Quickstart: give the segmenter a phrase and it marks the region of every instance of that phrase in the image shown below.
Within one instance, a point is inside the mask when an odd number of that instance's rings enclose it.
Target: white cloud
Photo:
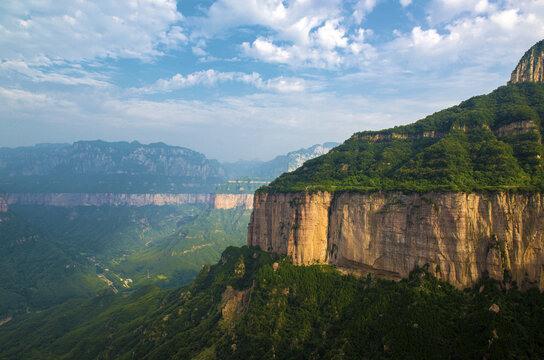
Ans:
[[[103,0],[48,0],[25,2],[14,0],[5,0],[0,3],[0,46],[3,59],[33,61],[39,57],[72,61],[89,60],[99,58],[131,58],[148,59],[161,54],[161,48],[175,47],[188,41],[181,28],[177,24],[183,17],[177,12],[175,0],[119,0],[115,1]]]
[[[277,46],[271,41],[267,39],[263,38],[257,38],[251,45],[247,42],[242,43],[242,47],[246,55],[261,59],[267,62],[288,63],[294,58],[294,51],[295,47],[285,47]]]
[[[415,105],[400,102],[393,104],[372,101],[362,96],[338,96],[332,93],[316,93],[311,96],[300,93],[271,92],[238,97],[223,97],[208,101],[190,101],[184,100],[154,101],[134,98],[128,99],[116,98],[100,92],[82,95],[73,94],[60,105],[47,95],[0,88],[0,106],[9,108],[10,112],[0,114],[0,126],[10,126],[10,133],[0,133],[0,143],[10,146],[14,140],[9,138],[16,130],[29,135],[26,141],[37,142],[50,142],[71,141],[75,139],[91,139],[118,140],[137,139],[144,142],[162,141],[175,145],[181,145],[204,152],[208,157],[218,157],[222,160],[234,160],[240,156],[267,158],[322,141],[342,140],[350,136],[353,132],[365,129],[376,129],[393,125],[398,118],[382,109],[394,109],[399,113]],[[282,88],[294,86],[291,79],[279,78],[263,83],[263,86]],[[410,113],[404,112],[405,119],[410,121]]]
[[[353,16],[358,24],[360,24],[365,16],[373,10],[377,3],[377,0],[359,0],[354,7],[354,9]]]
[[[400,0],[400,2],[401,6],[405,7],[411,4],[412,2],[412,0]]]
[[[459,15],[465,13],[471,14],[473,15],[486,13],[496,11],[497,5],[486,0],[432,0],[430,5],[428,11],[432,24],[448,21],[455,18]]]
[[[50,61],[42,61],[47,59],[43,59],[36,64],[28,64],[23,61],[15,61],[11,60],[0,62],[0,73],[16,73],[34,82],[45,82],[69,85],[105,86],[109,86],[108,79],[103,75],[82,70],[80,66],[67,64],[61,67],[55,63],[56,71],[49,71],[45,70],[55,64]]]
[[[449,65],[459,66],[458,62],[461,58],[464,66],[471,65],[485,66],[491,68],[500,65],[506,65],[512,69],[525,50],[544,37],[544,4],[537,5],[535,1],[515,2],[516,7],[505,5],[503,8],[488,6],[489,13],[476,15],[472,13],[464,15],[441,27],[433,27],[426,29],[416,25],[409,34],[397,32],[397,39],[386,45],[381,53],[382,57],[387,57],[403,68],[411,70],[431,69],[447,71]],[[442,3],[456,9],[467,8],[470,4],[475,6],[482,2],[473,1],[441,0]]]
[[[309,86],[305,80],[297,78],[279,77],[273,79],[263,80],[259,73],[227,72],[222,72],[211,69],[203,71],[199,71],[185,76],[179,73],[168,79],[160,79],[150,86],[146,87],[129,90],[129,94],[141,94],[164,93],[174,91],[179,89],[202,85],[205,86],[214,86],[220,83],[229,82],[235,82],[242,83],[253,86],[258,89],[267,91],[284,92],[298,92],[306,90]],[[316,85],[312,86],[315,90]]]
[[[241,44],[243,55],[267,62],[309,67],[336,69],[346,62],[345,56],[346,51],[350,56],[358,55],[371,50],[371,45],[363,46],[362,41],[350,42],[346,27],[342,24],[346,21],[342,15],[343,9],[343,2],[338,0],[318,0],[314,1],[302,0],[287,1],[273,0],[217,0],[207,11],[207,17],[195,18],[187,20],[197,28],[191,35],[194,40],[204,37],[212,37],[227,30],[241,27],[258,25],[270,30],[267,35],[257,35],[253,41],[246,41]],[[376,4],[377,0],[360,0],[354,6],[354,11],[367,13],[373,9]]]
[[[338,26],[339,18],[334,20],[329,20],[321,27],[315,32],[315,37],[316,41],[322,48],[326,49],[331,50],[337,47],[343,48],[347,46],[348,39],[345,36],[345,30]]]

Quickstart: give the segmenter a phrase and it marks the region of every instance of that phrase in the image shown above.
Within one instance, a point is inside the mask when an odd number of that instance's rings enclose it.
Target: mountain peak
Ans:
[[[523,82],[535,82],[544,83],[544,40],[541,40],[534,45],[525,53],[512,73],[509,84]]]

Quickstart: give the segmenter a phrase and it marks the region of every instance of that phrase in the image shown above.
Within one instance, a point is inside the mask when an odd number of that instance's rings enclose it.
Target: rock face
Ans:
[[[8,211],[8,205],[5,199],[1,196],[0,197],[0,213],[4,213]]]
[[[529,49],[524,55],[512,73],[510,83],[527,82],[544,82],[544,40],[542,40]]]
[[[90,194],[86,193],[4,193],[7,210],[7,204],[37,205],[67,207],[82,206],[99,206],[103,205],[116,206],[142,206],[153,205],[157,206],[172,205],[195,204],[206,204],[213,208],[222,209],[230,209],[238,207],[242,207],[246,209],[251,209],[253,204],[253,194],[127,194],[105,193]],[[0,198],[0,211],[2,208],[2,198]]]
[[[246,209],[252,209],[253,205],[254,195],[252,194],[213,194],[213,208],[218,209],[229,209],[236,208],[240,207]]]
[[[460,288],[471,286],[486,272],[493,278],[502,279],[505,274],[525,287],[534,286],[544,290],[544,194],[527,195],[498,193],[492,194],[432,193],[425,194],[377,193],[371,194],[349,193],[332,194],[320,192],[312,195],[297,193],[259,193],[255,195],[254,208],[248,230],[248,245],[259,246],[264,250],[287,254],[297,264],[326,263],[355,271],[393,279],[405,278],[414,267],[428,264],[430,272]]]

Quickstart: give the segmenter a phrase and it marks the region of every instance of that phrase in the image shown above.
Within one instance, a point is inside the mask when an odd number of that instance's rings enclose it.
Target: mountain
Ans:
[[[247,161],[243,160],[233,163],[223,163],[222,165],[228,177],[232,179],[237,179],[247,177],[258,179],[272,180],[283,173],[293,171],[298,168],[306,161],[327,153],[333,148],[340,144],[333,142],[326,142],[326,143],[314,145],[308,148],[304,148],[290,152],[285,155],[280,155],[269,161],[265,162],[254,160]]]
[[[523,56],[514,70],[511,75],[511,79],[509,84],[523,82],[536,82],[540,83],[544,82],[544,40],[542,40],[529,49]]]
[[[217,161],[208,159],[202,154],[186,148],[171,146],[161,143],[145,145],[135,142],[80,141],[71,145],[61,144],[49,144],[45,146],[10,148],[0,148],[0,188],[7,192],[16,193],[32,192],[39,193],[203,193],[212,193],[216,185],[225,182],[224,173]]]
[[[145,145],[135,142],[80,141],[73,144],[40,144],[32,147],[0,148],[0,187],[8,191],[0,194],[0,214],[4,214],[1,231],[0,247],[10,256],[0,259],[0,267],[7,276],[0,290],[0,319],[27,311],[36,311],[74,297],[91,296],[98,290],[107,287],[124,292],[152,283],[165,287],[172,287],[191,282],[203,264],[217,261],[226,246],[244,244],[255,189],[268,182],[248,179],[227,181],[221,164],[192,150],[160,143]],[[313,156],[325,150],[317,146],[291,158]],[[24,230],[33,231],[33,235],[23,236]],[[22,241],[28,237],[37,241]]]
[[[57,307],[10,321],[0,327],[0,358],[8,359],[299,359],[539,359],[544,351],[544,310],[544,295],[534,289],[523,293],[491,279],[483,279],[472,290],[460,291],[447,283],[436,279],[424,269],[415,269],[408,279],[397,282],[347,276],[328,266],[295,266],[287,259],[255,249],[229,247],[216,265],[204,267],[191,286],[168,290],[148,286],[122,297],[106,291],[90,299],[70,301]]]
[[[462,288],[471,286],[487,274],[497,279],[513,280],[524,287],[536,286],[544,290],[544,178],[542,132],[544,125],[544,84],[532,81],[510,83],[486,95],[475,97],[409,125],[378,131],[368,131],[357,133],[327,154],[306,162],[300,169],[285,174],[258,190],[248,234],[248,245],[289,255],[296,264],[329,263],[358,273],[370,273],[392,279],[406,278],[414,267],[429,264],[434,275]],[[543,62],[540,42],[523,57],[518,68],[529,62],[536,64]]]

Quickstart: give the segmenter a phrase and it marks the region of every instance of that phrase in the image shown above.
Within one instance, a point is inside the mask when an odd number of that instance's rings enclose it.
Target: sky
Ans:
[[[357,131],[376,130],[410,123],[473,96],[488,93],[507,82],[513,69],[525,51],[544,36],[544,0],[232,0],[1,0],[0,8],[0,146],[11,147],[84,140],[159,142],[191,148],[221,161],[257,158],[267,160],[290,151],[328,141],[342,142]]]

